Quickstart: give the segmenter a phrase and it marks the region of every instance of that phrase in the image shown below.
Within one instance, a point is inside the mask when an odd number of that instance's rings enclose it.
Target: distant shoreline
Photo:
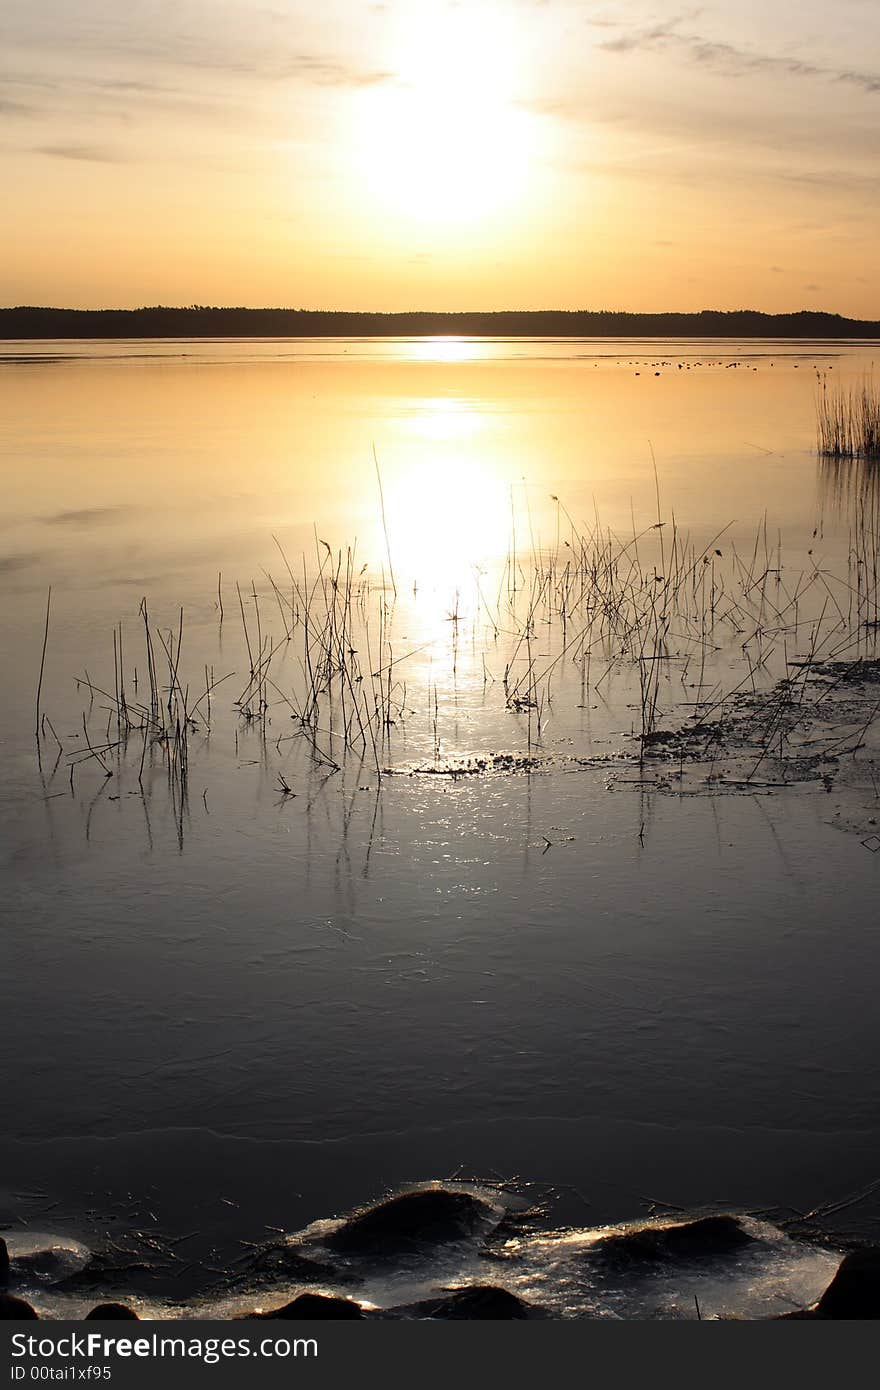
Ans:
[[[644,314],[604,311],[403,312],[395,313],[203,307],[88,310],[27,306],[0,308],[0,339],[222,338],[245,337],[285,338],[474,336],[478,337],[667,338],[865,340],[880,339],[880,322],[806,310],[789,314],[768,314],[750,310]]]

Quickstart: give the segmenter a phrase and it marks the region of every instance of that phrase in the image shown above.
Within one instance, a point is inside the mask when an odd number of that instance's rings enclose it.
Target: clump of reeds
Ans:
[[[876,652],[880,612],[880,491],[859,488],[851,527],[848,574],[836,576],[814,561],[802,574],[786,569],[781,535],[774,536],[765,515],[746,551],[741,554],[724,527],[705,545],[695,545],[663,511],[656,484],[656,520],[620,535],[596,518],[576,523],[557,496],[555,545],[544,547],[530,525],[518,528],[513,504],[508,558],[499,565],[497,594],[484,589],[477,571],[473,612],[457,592],[448,618],[453,688],[467,631],[475,660],[481,660],[484,699],[500,699],[514,718],[529,756],[518,765],[528,768],[554,717],[554,696],[572,692],[583,710],[618,669],[634,673],[631,731],[643,754],[671,737],[662,722],[685,703],[695,729],[709,728],[745,688],[753,702],[750,726],[761,748],[753,773],[770,757],[782,759],[799,727],[809,675],[820,658]],[[242,688],[234,702],[237,750],[239,720],[264,744],[271,737],[279,756],[298,740],[322,777],[344,772],[347,761],[370,765],[378,786],[407,739],[406,717],[421,708],[430,722],[434,772],[455,771],[441,756],[442,707],[435,674],[420,692],[418,667],[407,691],[408,660],[434,648],[436,636],[410,650],[392,645],[400,630],[388,532],[382,515],[388,571],[371,572],[353,545],[335,551],[315,533],[314,547],[295,568],[275,538],[286,576],[234,586],[240,620],[233,624],[242,666]],[[143,599],[137,634],[117,625],[112,634],[113,676],[97,685],[86,670],[78,682],[90,695],[80,742],[68,752],[72,793],[75,769],[86,764],[108,780],[123,773],[130,739],[138,788],[145,799],[167,779],[181,843],[188,814],[190,744],[201,748],[211,732],[214,693],[234,672],[215,679],[212,666],[190,684],[185,673],[184,610],[170,629],[156,626]],[[819,414],[823,467],[852,488],[855,478],[875,474],[873,462],[854,451],[871,447],[880,458],[880,391],[866,384],[861,394],[832,392],[819,377]],[[62,757],[62,744],[41,704],[52,594],[47,595],[35,711],[38,748],[50,732]],[[504,644],[497,691],[487,696],[487,648]],[[732,688],[714,656],[734,643],[746,666],[734,668]],[[274,786],[282,801],[297,795],[283,768]],[[785,661],[786,680],[773,684],[770,664]],[[216,609],[223,624],[223,576],[218,574]],[[565,680],[569,666],[577,673],[574,692]],[[813,628],[805,661],[802,634]]]
[[[860,460],[880,462],[880,387],[872,380],[865,379],[858,387],[847,389],[837,385],[830,388],[826,376],[822,374],[818,376],[817,405],[817,433],[819,454],[827,458]]]

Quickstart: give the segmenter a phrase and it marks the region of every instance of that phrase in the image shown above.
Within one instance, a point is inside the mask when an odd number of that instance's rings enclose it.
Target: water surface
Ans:
[[[554,607],[522,625],[542,565],[557,583],[583,535],[638,555],[639,573],[668,571],[674,530],[683,554],[705,555],[719,599],[696,598],[663,677],[665,717],[733,681],[746,648],[769,686],[852,592],[853,499],[817,465],[814,449],[815,374],[855,382],[871,369],[871,344],[773,342],[312,341],[0,344],[4,697],[1,708],[5,995],[2,1056],[3,1213],[46,1226],[45,1207],[88,1240],[124,1194],[147,1204],[165,1230],[198,1225],[227,1241],[270,1223],[292,1228],[408,1181],[465,1172],[558,1185],[564,1212],[597,1222],[637,1216],[648,1200],[803,1208],[870,1183],[877,1151],[876,899],[880,859],[865,843],[869,805],[814,781],[713,796],[696,775],[659,791],[630,768],[640,718],[638,681],[609,638],[586,655]],[[389,666],[395,717],[379,746],[339,752],[345,711],[329,708],[316,751],[298,735],[286,696],[300,700],[306,651],[296,597],[342,573],[360,586],[351,631],[365,673]],[[141,766],[139,740],[90,759],[85,741],[114,743],[114,630],[129,699],[144,699],[143,596],[157,633],[184,634],[179,669],[192,692],[229,674],[191,738],[185,799],[156,747]],[[749,565],[772,602],[747,630],[721,618],[696,659],[694,615],[745,593]],[[241,607],[251,639],[274,644],[267,711],[234,705],[250,678]],[[503,684],[529,668],[560,660],[541,710],[511,706]],[[33,734],[47,585],[53,598],[41,706],[58,736]],[[482,757],[485,775],[447,775]]]

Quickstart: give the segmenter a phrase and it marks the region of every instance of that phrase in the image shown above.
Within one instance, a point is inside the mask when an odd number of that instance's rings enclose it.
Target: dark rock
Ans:
[[[97,1305],[86,1315],[86,1320],[141,1320],[136,1312],[123,1304],[111,1302]]]
[[[351,1275],[338,1271],[328,1263],[308,1258],[292,1245],[283,1241],[262,1247],[255,1255],[246,1272],[246,1277],[258,1275],[276,1278],[281,1277],[295,1283],[322,1283],[351,1282]]]
[[[60,1282],[59,1271],[64,1269],[64,1265],[58,1258],[55,1251],[50,1248],[31,1251],[15,1255],[15,1267],[17,1272],[26,1277],[51,1282]]]
[[[109,1262],[99,1256],[91,1265],[68,1276],[54,1281],[54,1286],[66,1292],[82,1292],[100,1290],[114,1290],[124,1286],[133,1286],[135,1282],[145,1276],[151,1277],[153,1273],[152,1265],[139,1261],[121,1262]]]
[[[269,1311],[246,1315],[251,1319],[272,1320],[276,1319],[293,1320],[299,1319],[316,1320],[320,1319],[347,1320],[362,1320],[364,1315],[359,1305],[351,1300],[335,1296],[305,1293],[285,1305]]]
[[[756,1239],[746,1231],[735,1217],[728,1215],[712,1215],[689,1221],[659,1226],[645,1226],[605,1237],[593,1247],[591,1253],[614,1264],[667,1260],[696,1260],[734,1254],[754,1244]]]
[[[0,1293],[0,1320],[39,1320],[39,1315],[29,1303],[23,1299],[4,1293]]]
[[[815,1316],[826,1319],[840,1319],[859,1320],[880,1318],[880,1247],[873,1247],[849,1253],[845,1256],[834,1277],[815,1307]]]
[[[422,1302],[412,1306],[408,1311],[415,1317],[449,1320],[525,1320],[541,1313],[510,1292],[499,1287],[477,1285],[455,1290],[441,1298]]]
[[[6,1251],[12,1274],[18,1278],[45,1283],[60,1284],[82,1272],[92,1259],[91,1252],[79,1242],[68,1237],[40,1233],[32,1236],[23,1232],[19,1240],[13,1242],[12,1252]]]
[[[335,1250],[348,1254],[393,1254],[427,1245],[444,1243],[466,1238],[491,1224],[493,1212],[489,1204],[466,1192],[442,1189],[424,1189],[401,1194],[356,1214],[325,1239],[325,1244]]]

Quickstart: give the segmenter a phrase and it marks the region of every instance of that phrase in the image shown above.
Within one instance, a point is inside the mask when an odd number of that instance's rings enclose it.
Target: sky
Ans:
[[[880,7],[875,0],[730,0],[691,7],[662,0],[378,0],[124,0],[4,0],[0,9],[0,166],[5,206],[0,225],[0,303],[86,307],[205,303],[378,310],[580,308],[644,311],[755,308],[773,312],[816,307],[867,319],[880,317],[877,234],[880,193]]]

